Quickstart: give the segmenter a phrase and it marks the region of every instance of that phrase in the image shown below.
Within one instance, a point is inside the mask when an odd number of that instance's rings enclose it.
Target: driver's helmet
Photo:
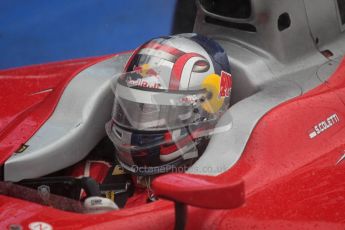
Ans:
[[[116,147],[116,157],[123,168],[137,175],[145,176],[163,173],[174,170],[174,168],[183,168],[186,163],[197,159],[202,153],[200,146],[207,141],[221,115],[229,108],[231,87],[232,83],[229,62],[226,54],[219,44],[207,37],[195,34],[182,34],[152,39],[135,50],[129,59],[122,74],[113,80],[112,87],[115,94],[115,98],[111,121],[107,122],[106,129],[108,135]]]

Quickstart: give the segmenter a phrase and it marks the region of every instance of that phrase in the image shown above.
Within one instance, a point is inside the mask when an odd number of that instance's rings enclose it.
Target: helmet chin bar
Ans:
[[[121,160],[117,153],[116,155],[116,159],[125,170],[129,172],[138,176],[151,176],[171,172],[185,172],[188,168],[187,162],[191,162],[188,160],[196,160],[199,156],[199,149],[196,143],[192,142],[192,143],[174,152],[170,153],[172,155],[180,154],[177,158],[159,166],[141,166],[134,164],[130,165]],[[184,148],[188,150],[183,150]],[[200,143],[200,141],[197,142]],[[160,161],[163,162],[165,161]]]
[[[117,150],[116,157],[123,168],[133,174],[141,176],[149,176],[173,171],[180,172],[187,170],[186,165],[182,162],[191,163],[187,160],[195,160],[200,156],[203,151],[202,142],[207,142],[210,132],[215,124],[205,123],[201,127],[195,126],[185,127],[175,130],[169,130],[161,131],[158,135],[165,136],[165,134],[170,134],[170,141],[165,140],[162,142],[153,143],[149,146],[145,145],[140,146],[136,146],[136,143],[131,142],[123,143],[128,145],[129,147],[122,146],[121,142],[118,138],[116,131],[124,132],[122,133],[126,140],[137,139],[135,136],[147,135],[149,134],[157,136],[157,132],[143,132],[125,129],[115,123],[109,122],[106,128],[109,137],[115,145]],[[150,164],[150,162],[141,161],[141,154],[143,154],[151,157],[151,159],[156,159],[156,163]],[[180,134],[175,136],[172,134],[176,132]]]

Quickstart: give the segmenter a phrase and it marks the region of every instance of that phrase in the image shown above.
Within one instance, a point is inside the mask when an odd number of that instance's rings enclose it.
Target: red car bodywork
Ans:
[[[345,150],[345,61],[343,61],[336,72],[323,84],[303,95],[281,104],[265,114],[255,127],[240,159],[232,168],[215,178],[204,176],[195,176],[195,186],[202,188],[213,184],[236,184],[243,180],[245,187],[244,192],[245,202],[242,206],[234,209],[207,209],[188,206],[186,229],[345,229],[345,161],[340,160]],[[5,102],[0,111],[1,145],[0,149],[2,162],[33,134],[51,114],[65,86],[76,73],[103,58],[95,58],[30,67],[16,70],[0,71],[0,78],[3,83],[0,87],[1,103]],[[0,195],[0,229],[4,229],[13,224],[18,224],[26,228],[31,222],[42,221],[48,223],[56,229],[172,229],[174,225],[174,207],[171,201],[161,200],[136,207],[100,214],[81,214],[66,212],[26,201]],[[163,198],[168,191],[180,190],[183,197],[183,187],[194,186],[193,174],[188,182],[176,184],[177,175],[169,174],[157,179],[152,185]],[[206,204],[212,200],[216,203],[229,203],[234,202],[225,190],[223,195],[210,191],[204,199]],[[335,114],[337,118],[326,127],[314,137],[310,139],[310,130]],[[51,92],[34,95],[32,100],[20,101],[23,96],[51,88],[55,89]],[[19,83],[15,79],[26,80]],[[190,198],[180,197],[182,201]],[[235,195],[232,199],[239,199]],[[33,80],[30,76],[36,76]],[[11,88],[15,84],[17,88]]]

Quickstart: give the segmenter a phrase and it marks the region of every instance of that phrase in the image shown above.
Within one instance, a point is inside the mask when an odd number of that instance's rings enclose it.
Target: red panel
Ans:
[[[8,226],[12,224],[20,224],[24,229],[28,229],[28,225],[33,222],[39,221],[43,221],[51,225],[55,229],[82,229],[86,228],[97,229],[165,229],[171,229],[174,224],[174,216],[173,205],[170,203],[161,201],[133,208],[125,209],[121,211],[114,211],[103,214],[96,214],[92,215],[88,214],[81,214],[57,210],[49,207],[42,206],[37,204],[0,195],[0,229],[7,229]]]
[[[111,55],[105,57],[101,57],[82,59],[70,61],[59,62],[48,64],[0,71],[0,144],[0,164],[4,163],[22,144],[26,143],[31,136],[35,133],[50,116],[54,110],[66,86],[72,78],[84,69],[102,60],[112,57]]]
[[[244,202],[244,186],[242,181],[233,182],[231,183],[223,182],[219,183],[218,177],[187,174],[176,174],[172,173],[160,176],[153,181],[152,186],[155,192],[155,195],[194,206],[213,209],[230,209],[240,207]],[[210,194],[212,194],[212,199],[210,199]],[[223,201],[227,199],[227,203]]]

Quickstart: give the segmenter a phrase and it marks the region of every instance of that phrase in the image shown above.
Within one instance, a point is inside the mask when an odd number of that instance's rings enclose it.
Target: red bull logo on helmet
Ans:
[[[147,64],[143,64],[145,65],[135,67],[134,70],[136,72],[140,74],[144,77],[151,76],[158,76],[157,72],[155,70],[151,69],[149,65]]]

